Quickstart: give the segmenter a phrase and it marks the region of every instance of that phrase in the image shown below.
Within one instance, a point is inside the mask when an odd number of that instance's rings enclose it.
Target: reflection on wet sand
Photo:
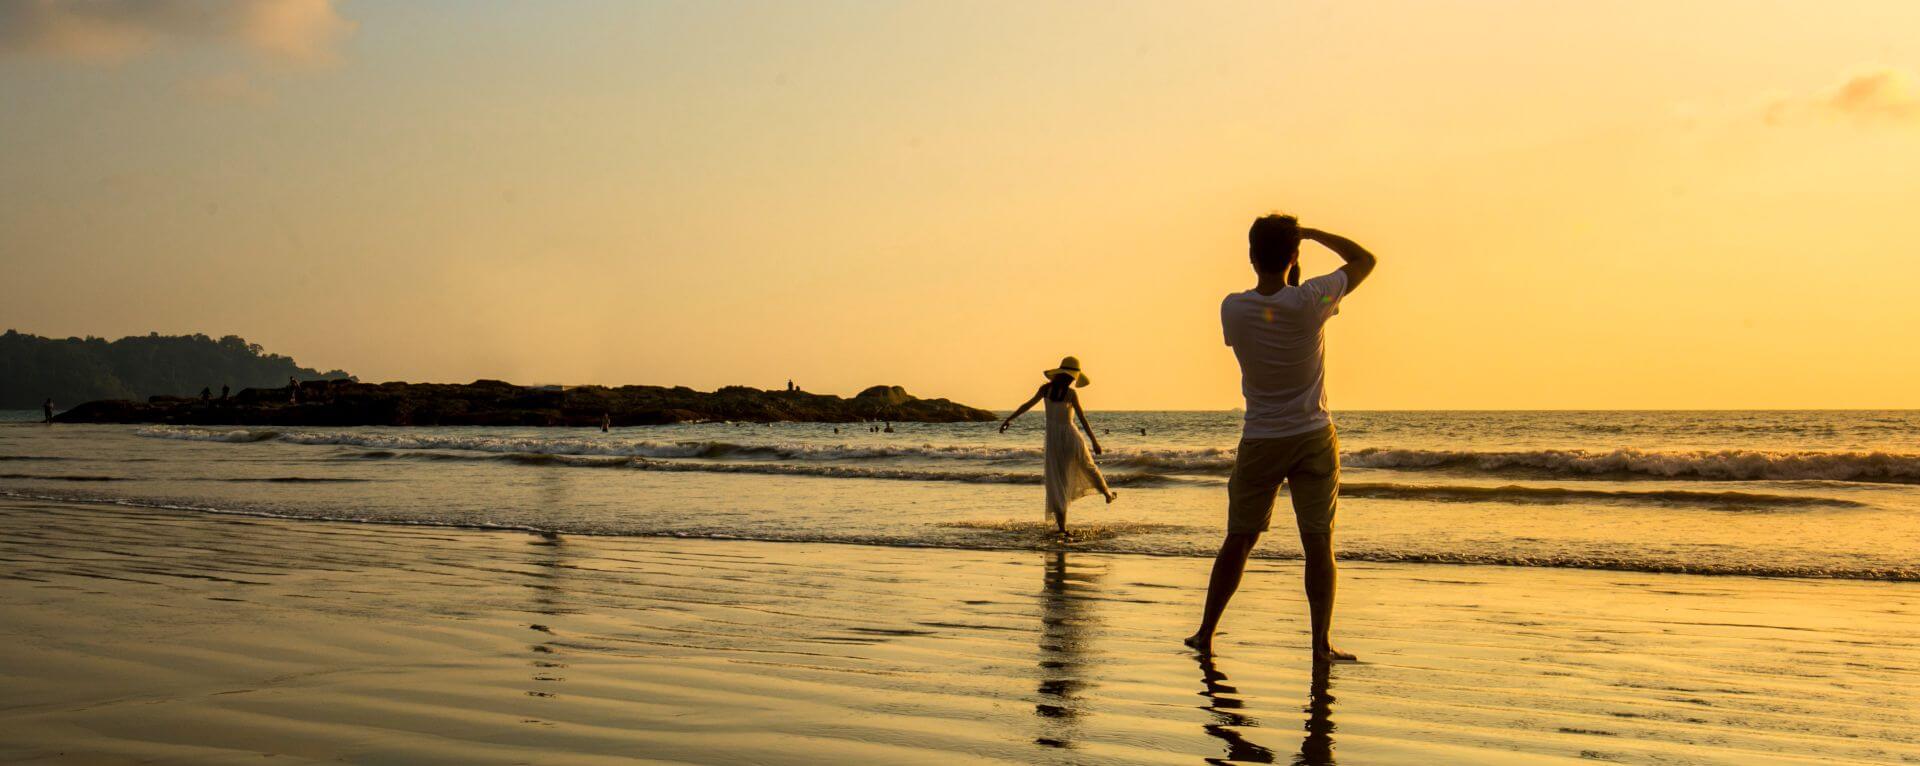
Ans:
[[[1335,698],[1329,693],[1331,665],[1315,663],[1307,708],[1308,717],[1305,726],[1306,734],[1299,754],[1294,761],[1295,766],[1330,766],[1335,763],[1333,733],[1335,726],[1331,718],[1332,704]]]
[[[1909,584],[1383,565],[1364,568],[1369,594],[1343,607],[1342,634],[1401,650],[1392,663],[1341,666],[1338,730],[1328,686],[1286,634],[1301,632],[1296,579],[1253,578],[1240,597],[1267,640],[1236,640],[1211,670],[1177,648],[1199,598],[1197,561],[1081,552],[944,551],[711,540],[642,539],[303,521],[11,499],[0,505],[0,687],[0,762],[195,763],[277,760],[481,764],[580,762],[872,763],[985,761],[1061,765],[1222,761],[1401,765],[1596,761],[1646,763],[1814,763],[1920,763],[1920,700],[1909,677],[1920,664],[1920,594]]]
[[[557,694],[551,685],[565,680],[559,673],[567,667],[557,656],[558,647],[553,644],[554,633],[546,618],[566,614],[571,611],[563,602],[565,591],[564,577],[570,566],[567,562],[569,553],[566,541],[558,532],[543,531],[533,533],[536,538],[527,543],[533,548],[527,562],[531,565],[529,587],[532,593],[529,612],[541,616],[527,626],[537,634],[538,642],[530,646],[533,655],[529,661],[534,669],[531,679],[534,686],[525,692],[528,697],[551,699]],[[568,495],[566,479],[556,476],[545,478],[538,486],[540,499],[551,507],[560,507]],[[522,718],[524,723],[550,725],[545,721],[535,718]]]
[[[1213,719],[1202,727],[1208,735],[1226,743],[1226,755],[1204,759],[1209,763],[1276,763],[1276,756],[1273,751],[1246,738],[1239,730],[1261,726],[1258,720],[1243,712],[1246,706],[1237,687],[1227,684],[1228,677],[1216,665],[1212,657],[1198,654],[1196,658],[1202,675],[1203,690],[1198,693],[1208,701],[1200,707]],[[1299,752],[1291,762],[1294,766],[1331,766],[1335,763],[1333,733],[1335,726],[1331,718],[1333,697],[1330,693],[1330,665],[1315,665],[1306,708],[1305,736]]]
[[[1199,708],[1208,713],[1212,720],[1202,726],[1208,735],[1225,741],[1227,749],[1225,757],[1205,759],[1210,763],[1275,763],[1275,754],[1270,749],[1247,740],[1237,729],[1259,726],[1256,720],[1240,712],[1246,703],[1237,697],[1238,689],[1225,683],[1227,676],[1217,668],[1211,656],[1204,654],[1196,655],[1202,675],[1203,690],[1198,693],[1208,701]]]
[[[538,615],[553,616],[569,612],[560,601],[565,589],[560,581],[565,570],[566,542],[558,533],[541,532],[529,543],[537,553],[530,558],[534,581],[528,584],[534,594],[528,611]],[[528,697],[552,699],[556,694],[550,685],[565,680],[558,673],[568,666],[559,660],[552,627],[542,622],[531,622],[527,628],[537,633],[538,642],[530,646],[533,655],[530,662],[535,669],[531,679],[535,686],[525,692]],[[540,724],[544,721],[528,717],[522,722]]]
[[[1090,713],[1087,699],[1083,694],[1090,686],[1085,670],[1097,654],[1091,639],[1098,621],[1091,608],[1090,593],[1105,571],[1069,567],[1067,551],[1053,551],[1046,553],[1043,587],[1040,601],[1042,626],[1037,664],[1039,678],[1035,714],[1039,722],[1039,733],[1034,742],[1050,747],[1069,748],[1074,746],[1080,720]]]

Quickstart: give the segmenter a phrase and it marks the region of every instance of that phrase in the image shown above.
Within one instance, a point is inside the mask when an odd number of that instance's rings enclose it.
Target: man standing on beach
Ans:
[[[1292,216],[1268,215],[1255,221],[1249,232],[1250,257],[1258,282],[1252,290],[1228,295],[1220,306],[1224,336],[1241,365],[1245,412],[1243,432],[1230,482],[1227,536],[1215,560],[1200,629],[1184,643],[1208,654],[1220,618],[1240,582],[1251,551],[1269,524],[1277,491],[1283,481],[1288,484],[1305,557],[1305,586],[1310,606],[1314,662],[1353,661],[1354,655],[1334,649],[1329,639],[1336,580],[1331,538],[1339,484],[1338,445],[1324,390],[1324,323],[1338,312],[1340,301],[1364,280],[1377,263],[1373,255],[1349,239],[1299,225]],[[1344,265],[1330,273],[1298,283],[1299,244],[1303,239],[1320,243],[1343,259]]]

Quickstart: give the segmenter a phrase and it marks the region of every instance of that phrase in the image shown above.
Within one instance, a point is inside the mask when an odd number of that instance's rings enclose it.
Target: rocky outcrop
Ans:
[[[348,380],[305,381],[297,388],[248,388],[227,400],[155,396],[146,401],[110,400],[87,402],[56,416],[60,423],[157,423],[207,425],[299,425],[318,426],[401,425],[598,426],[606,415],[616,427],[711,421],[783,422],[851,422],[869,420],[920,422],[986,422],[998,419],[994,413],[941,399],[918,399],[897,386],[875,386],[850,399],[798,391],[772,391],[733,386],[706,393],[683,387],[632,386],[528,387],[488,379],[462,384],[361,383]]]

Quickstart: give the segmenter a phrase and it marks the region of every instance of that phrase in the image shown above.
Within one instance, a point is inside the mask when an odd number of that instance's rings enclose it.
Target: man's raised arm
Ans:
[[[1358,244],[1347,238],[1317,229],[1302,227],[1298,230],[1302,239],[1317,242],[1324,246],[1343,259],[1344,263],[1340,270],[1345,272],[1347,280],[1346,292],[1350,293],[1371,273],[1377,262],[1375,256]]]

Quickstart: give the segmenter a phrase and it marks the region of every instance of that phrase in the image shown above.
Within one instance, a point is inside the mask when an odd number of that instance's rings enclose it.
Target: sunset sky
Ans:
[[[1217,328],[1220,297],[1251,286],[1244,234],[1253,217],[1278,208],[1368,245],[1382,264],[1329,327],[1329,388],[1334,408],[1920,407],[1920,2],[822,3],[119,1],[0,3],[0,326],[47,335],[238,334],[313,367],[349,369],[363,379],[784,386],[847,394],[877,382],[1002,410],[1018,404],[1062,354],[1078,354],[1098,383],[1084,393],[1091,408],[1227,408],[1240,404],[1236,366]],[[1308,272],[1331,270],[1336,259],[1309,247]]]

